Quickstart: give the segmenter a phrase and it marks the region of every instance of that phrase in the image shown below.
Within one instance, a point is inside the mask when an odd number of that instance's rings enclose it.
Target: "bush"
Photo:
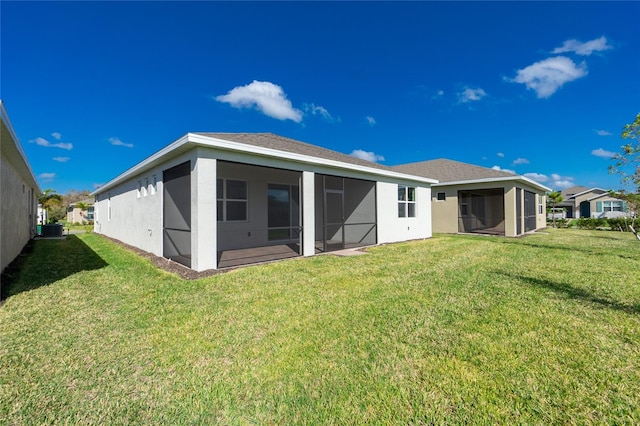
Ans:
[[[635,227],[634,223],[634,219],[630,218],[618,217],[620,218],[614,218],[608,219],[609,224],[611,228],[611,230],[620,231],[621,228],[623,232],[630,232],[628,225],[631,225]]]
[[[576,226],[581,229],[586,229],[593,230],[595,229],[610,226],[606,219],[602,218],[579,218],[576,222]]]

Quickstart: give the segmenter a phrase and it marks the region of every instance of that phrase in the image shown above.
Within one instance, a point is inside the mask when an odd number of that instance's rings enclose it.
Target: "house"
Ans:
[[[431,160],[395,166],[393,170],[414,175],[431,177],[440,181],[432,185],[432,205],[433,233],[478,233],[514,237],[546,227],[546,192],[551,189],[528,178],[515,174],[446,159]]]
[[[566,209],[568,218],[611,218],[627,216],[631,213],[628,210],[627,203],[610,195],[609,191],[599,188],[590,188],[582,186],[574,186],[561,191],[563,201],[556,206]]]
[[[93,222],[94,218],[94,213],[93,198],[89,198],[84,200],[69,204],[67,208],[67,212],[66,221],[69,224],[79,223],[82,224],[89,223]],[[79,207],[78,208],[79,203],[84,203],[87,209],[83,210]]]
[[[38,199],[41,191],[25,154],[12,126],[2,101],[0,100],[1,131],[0,136],[0,186],[0,218],[0,272],[4,270],[20,253],[29,240],[35,236]]]
[[[171,259],[197,271],[219,268],[295,256],[309,256],[334,250],[431,237],[431,185],[438,181],[428,177],[411,175],[398,170],[309,144],[267,133],[188,133],[94,191],[95,231],[151,253]]]

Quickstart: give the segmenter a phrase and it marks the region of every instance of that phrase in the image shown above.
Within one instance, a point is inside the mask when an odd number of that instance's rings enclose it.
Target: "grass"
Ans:
[[[82,234],[63,240],[37,241],[0,310],[0,424],[552,424],[639,424],[640,415],[640,245],[627,233],[551,229],[543,233],[519,239],[438,235],[431,239],[371,248],[367,256],[347,257],[321,256],[250,267],[196,281],[183,281],[96,234]]]

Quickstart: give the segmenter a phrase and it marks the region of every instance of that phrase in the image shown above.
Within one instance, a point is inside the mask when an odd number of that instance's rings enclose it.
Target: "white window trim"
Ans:
[[[218,199],[216,195],[216,201],[222,201],[222,206],[223,210],[222,215],[222,220],[217,222],[234,223],[249,223],[249,184],[248,180],[229,178],[216,178],[222,181],[223,198],[219,198]],[[227,201],[241,202],[245,202],[246,206],[246,219],[242,220],[227,220]],[[226,184],[228,180],[233,181],[244,182],[246,185],[246,189],[247,199],[231,199],[227,198],[227,191]]]
[[[417,203],[415,199],[417,199],[417,188],[412,186],[398,185],[397,190],[404,189],[404,196],[405,200],[397,199],[398,207],[400,204],[404,204],[404,211],[405,215],[403,216],[398,215],[398,219],[409,219],[417,217]],[[413,201],[409,201],[409,189],[413,187],[414,199]],[[409,217],[409,205],[413,203],[414,207],[413,211],[414,215]]]

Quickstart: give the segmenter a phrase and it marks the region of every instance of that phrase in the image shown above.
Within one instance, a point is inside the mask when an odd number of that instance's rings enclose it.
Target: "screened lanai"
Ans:
[[[458,192],[458,232],[463,233],[479,233],[495,235],[505,235],[505,224],[504,191],[503,187],[494,189],[462,190]]]
[[[316,207],[315,220],[316,252],[325,252],[377,244],[376,193],[375,182],[371,181],[325,175],[316,175],[315,182],[315,203]]]
[[[302,255],[302,232],[315,232],[315,253],[321,253],[376,244],[376,182],[328,175],[316,174],[314,178],[314,224],[304,224],[302,218],[302,172],[223,161],[217,161],[217,227],[218,267],[223,268],[282,259]]]

